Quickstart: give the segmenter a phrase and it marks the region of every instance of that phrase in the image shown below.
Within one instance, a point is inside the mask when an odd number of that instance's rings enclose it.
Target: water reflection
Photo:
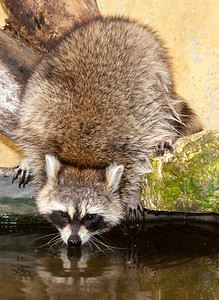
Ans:
[[[204,226],[200,227],[190,224],[161,224],[146,226],[137,230],[124,227],[105,237],[101,242],[113,247],[111,250],[101,244],[95,249],[88,246],[77,250],[52,246],[48,241],[54,236],[40,237],[55,233],[47,228],[38,228],[43,232],[30,232],[5,234],[0,236],[0,299],[114,299],[160,299],[219,299],[218,280],[219,237],[218,226]]]

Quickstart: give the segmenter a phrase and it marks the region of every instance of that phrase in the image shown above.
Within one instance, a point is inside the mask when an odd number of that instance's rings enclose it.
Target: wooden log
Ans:
[[[10,14],[9,22],[10,26],[7,26],[7,31],[17,38],[11,37],[1,30],[0,33],[0,132],[10,139],[14,140],[13,133],[17,123],[17,117],[20,107],[20,94],[34,66],[42,53],[46,51],[53,46],[62,35],[77,23],[85,21],[100,14],[95,0],[61,0],[57,1],[31,0],[21,0],[17,1],[11,0],[5,0],[3,1]]]
[[[95,0],[53,0],[49,1],[39,0],[21,0],[17,1],[11,0],[2,0],[10,13],[9,23],[18,33],[22,40],[30,46],[30,41],[40,50],[47,50],[55,44],[57,40],[64,35],[66,31],[67,31],[77,23],[83,22],[92,18],[100,14],[98,7]]]
[[[38,60],[39,56],[30,49],[26,47],[13,38],[7,35],[4,31],[0,30],[0,132],[7,136],[9,138],[13,140],[13,131],[16,126],[17,122],[17,116],[20,106],[20,92],[29,76],[33,67],[37,60]]]

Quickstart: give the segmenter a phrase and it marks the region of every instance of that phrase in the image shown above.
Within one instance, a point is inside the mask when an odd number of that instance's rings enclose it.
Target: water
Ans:
[[[44,227],[34,228],[28,227],[7,227],[1,228],[0,243],[0,299],[21,299],[42,300],[47,299],[51,300],[66,299],[125,300],[129,299],[146,300],[166,300],[219,299],[219,228],[212,225],[204,225],[176,223],[172,224],[149,224],[137,230],[128,228],[124,226],[120,229],[107,236],[97,244],[98,248],[89,246],[74,250],[54,244],[55,233],[51,227]],[[104,241],[108,246],[102,246]]]

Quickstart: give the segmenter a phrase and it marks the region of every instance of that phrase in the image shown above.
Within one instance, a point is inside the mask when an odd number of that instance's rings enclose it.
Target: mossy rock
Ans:
[[[142,201],[147,208],[156,210],[179,211],[201,212],[206,211],[219,212],[219,175],[218,171],[219,165],[219,130],[212,131],[207,130],[196,134],[179,139],[176,143],[173,153],[167,153],[162,157],[153,156],[151,162],[153,172],[144,176],[142,187]]]

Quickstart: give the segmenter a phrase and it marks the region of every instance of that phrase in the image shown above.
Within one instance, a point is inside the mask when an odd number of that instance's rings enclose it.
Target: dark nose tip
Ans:
[[[73,248],[78,247],[80,247],[81,243],[81,240],[79,236],[71,236],[73,237],[69,237],[68,242],[68,246]]]

